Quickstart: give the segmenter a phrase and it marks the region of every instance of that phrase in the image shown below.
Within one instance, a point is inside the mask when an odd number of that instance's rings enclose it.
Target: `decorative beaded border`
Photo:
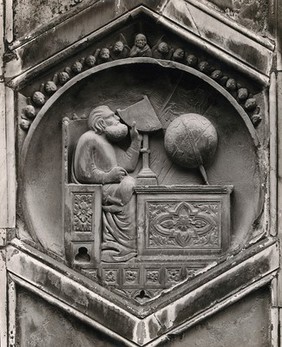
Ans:
[[[65,69],[55,74],[52,80],[49,80],[41,85],[40,90],[36,90],[27,100],[28,105],[24,108],[21,117],[20,126],[23,130],[27,131],[40,109],[45,103],[48,98],[73,77],[90,68],[113,60],[143,56],[174,61],[187,65],[202,72],[214,80],[226,89],[242,106],[248,114],[254,126],[257,126],[261,120],[260,109],[257,105],[257,101],[251,94],[248,89],[241,85],[234,79],[225,74],[219,69],[217,69],[205,60],[200,60],[197,56],[186,51],[180,48],[172,48],[164,41],[160,39],[156,45],[151,49],[148,44],[146,52],[141,50],[136,50],[136,46],[129,48],[123,35],[121,35],[121,40],[116,42],[111,46],[98,49],[91,55],[86,56],[76,61],[70,66],[65,67]],[[145,35],[141,34],[135,36],[142,35],[146,39]]]

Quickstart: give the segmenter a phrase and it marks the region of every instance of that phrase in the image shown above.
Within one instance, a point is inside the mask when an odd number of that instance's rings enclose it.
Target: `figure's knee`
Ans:
[[[111,199],[111,198],[115,196],[116,192],[119,187],[119,184],[117,183],[114,183],[110,184],[106,184],[102,186],[102,204],[104,205],[111,204],[113,203]]]
[[[120,198],[124,204],[127,204],[130,200],[134,192],[134,188],[136,185],[135,179],[133,177],[129,176],[125,176],[123,180],[121,182],[117,191],[117,194]]]
[[[124,185],[129,189],[134,190],[134,189],[136,185],[136,183],[135,178],[134,178],[131,176],[127,175],[127,177],[126,175],[122,181],[123,185]]]

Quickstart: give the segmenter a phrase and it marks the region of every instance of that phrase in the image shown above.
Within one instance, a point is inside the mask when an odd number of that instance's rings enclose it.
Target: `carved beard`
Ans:
[[[117,125],[115,125],[107,126],[104,131],[107,138],[110,142],[118,142],[126,137],[128,130],[127,126],[121,123]]]

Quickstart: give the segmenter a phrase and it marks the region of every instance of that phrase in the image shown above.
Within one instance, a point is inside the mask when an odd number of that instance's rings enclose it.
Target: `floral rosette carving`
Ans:
[[[91,231],[92,225],[92,218],[93,212],[92,208],[93,198],[92,194],[75,194],[74,196],[73,207],[73,225],[74,231]]]
[[[186,202],[182,202],[179,204],[177,203],[172,205],[170,204],[150,204],[150,213],[151,217],[149,243],[150,241],[150,246],[160,246],[179,247],[183,248],[188,247],[193,247],[198,248],[208,246],[217,246],[219,243],[219,226],[218,203],[207,204],[190,204]]]

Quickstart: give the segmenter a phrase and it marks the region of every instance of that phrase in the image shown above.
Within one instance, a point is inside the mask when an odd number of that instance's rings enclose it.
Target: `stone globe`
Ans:
[[[216,130],[212,123],[205,117],[201,115],[193,113],[183,114],[171,122],[166,131],[164,142],[165,149],[168,155],[173,162],[185,168],[197,168],[201,166],[210,164],[214,157],[217,148],[218,138]]]

